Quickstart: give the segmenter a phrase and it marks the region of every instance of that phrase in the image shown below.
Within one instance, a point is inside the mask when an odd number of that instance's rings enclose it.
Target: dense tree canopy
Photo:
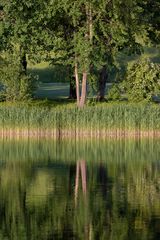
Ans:
[[[44,59],[49,61],[53,64],[61,64],[69,66],[75,78],[77,101],[78,106],[83,107],[85,103],[87,95],[87,82],[90,80],[95,82],[98,87],[98,92],[99,98],[103,97],[107,77],[110,66],[114,64],[114,59],[118,52],[124,49],[128,53],[140,53],[142,48],[145,44],[150,42],[154,43],[158,42],[159,36],[159,11],[160,5],[158,0],[153,3],[149,0],[123,1],[114,0],[110,1],[102,0],[97,1],[93,0],[86,1],[66,0],[61,1],[51,0],[44,1],[40,0],[34,2],[30,0],[25,1],[11,0],[13,1],[2,0],[0,7],[0,34],[1,50],[9,48],[12,52],[17,51],[23,61],[26,57],[26,53],[33,60],[40,61]]]

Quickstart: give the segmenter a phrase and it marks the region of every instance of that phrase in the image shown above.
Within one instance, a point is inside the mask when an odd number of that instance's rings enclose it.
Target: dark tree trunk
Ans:
[[[22,70],[26,75],[27,71],[27,63],[26,54],[24,53],[21,59],[22,69]]]
[[[69,95],[69,99],[76,99],[76,82],[74,74],[73,76],[73,71],[72,67],[69,67],[69,71],[68,72],[70,80],[70,86]]]
[[[103,66],[103,67],[100,71],[99,75],[98,88],[97,100],[99,101],[103,101],[105,98],[106,83],[107,81],[108,75],[106,66]]]
[[[71,77],[70,80],[70,86],[69,95],[69,99],[76,99],[76,90],[75,81],[75,77]]]

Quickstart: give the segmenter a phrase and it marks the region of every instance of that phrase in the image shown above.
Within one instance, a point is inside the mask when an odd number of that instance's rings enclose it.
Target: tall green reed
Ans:
[[[52,129],[73,131],[86,130],[90,132],[99,131],[127,130],[144,131],[153,131],[160,130],[160,105],[152,105],[118,104],[105,104],[107,105],[88,106],[82,109],[78,109],[75,107],[46,107],[22,105],[23,106],[17,105],[12,106],[4,105],[0,105],[0,129],[41,129],[39,130],[48,129]]]

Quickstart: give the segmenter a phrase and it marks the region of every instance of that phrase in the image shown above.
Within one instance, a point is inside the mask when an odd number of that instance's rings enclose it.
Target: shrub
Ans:
[[[0,75],[1,93],[0,91],[1,98],[3,98],[8,101],[13,101],[28,100],[32,98],[36,85],[36,78],[31,75],[27,75],[22,69],[20,58],[19,56],[6,54],[5,58],[3,58],[3,61],[0,66]]]
[[[121,97],[121,92],[118,84],[113,84],[113,86],[109,89],[107,97],[109,100],[119,100]]]
[[[160,82],[159,84],[160,76],[160,65],[154,63],[149,60],[151,59],[142,58],[137,61],[131,64],[129,64],[127,70],[125,78],[123,82],[122,81],[122,86],[127,93],[128,95],[128,99],[132,101],[141,101],[145,100],[150,101],[154,95],[157,95],[160,91]]]

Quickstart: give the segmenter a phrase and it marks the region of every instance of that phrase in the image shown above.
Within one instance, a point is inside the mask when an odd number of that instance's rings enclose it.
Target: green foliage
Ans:
[[[152,0],[143,0],[140,4],[143,9],[143,14],[141,15],[141,19],[144,25],[144,22],[147,27],[147,32],[149,40],[153,43],[159,44],[160,40],[160,19],[159,15],[160,9],[160,1],[158,0],[150,1]]]
[[[153,3],[149,0],[121,1],[116,0],[112,1],[101,0],[97,1],[93,0],[88,1],[80,0],[45,1],[39,0],[35,2],[28,0],[14,0],[10,1],[6,0],[2,0],[0,4],[0,49],[15,48],[17,45],[21,47],[33,62],[39,62],[43,60],[49,61],[53,65],[57,64],[72,67],[72,73],[76,61],[80,77],[82,72],[87,72],[87,76],[95,87],[99,86],[99,73],[104,65],[109,72],[115,61],[115,57],[119,51],[125,48],[127,53],[140,53],[144,45],[152,40],[152,42],[158,42],[159,38],[159,10],[160,6],[158,0]]]
[[[9,54],[6,58],[4,58],[0,66],[0,76],[1,90],[0,94],[2,98],[8,101],[22,101],[31,99],[36,86],[36,77],[33,78],[32,75],[26,75],[21,65],[20,59],[21,58],[16,56],[18,55],[13,55]]]
[[[118,85],[117,84],[113,84],[113,85],[109,90],[107,96],[108,99],[111,100],[119,100],[121,97],[121,91]]]
[[[60,65],[51,66],[47,65],[43,67],[43,65],[39,67],[38,64],[37,66],[33,66],[33,67],[28,69],[28,72],[34,75],[34,76],[38,76],[39,82],[46,83],[64,83],[69,82],[69,72],[66,67],[62,66],[64,65],[58,66]]]
[[[150,101],[154,95],[156,95],[160,93],[160,65],[152,62],[148,59],[144,58],[140,59],[134,63],[128,65],[126,76],[122,84],[123,89],[124,88],[128,95],[128,99],[132,101],[144,101],[142,100]]]

